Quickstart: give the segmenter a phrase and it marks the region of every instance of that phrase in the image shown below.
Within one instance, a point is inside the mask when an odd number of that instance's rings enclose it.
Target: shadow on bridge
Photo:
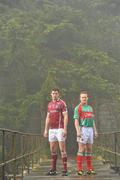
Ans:
[[[43,140],[39,134],[31,134],[18,132],[5,129],[0,129],[0,179],[3,180],[21,180],[19,179],[29,180],[48,179],[48,178],[52,179],[54,177],[49,177],[44,174],[49,170],[50,166],[50,160],[48,159],[45,160],[43,157],[43,154],[46,154],[47,150],[46,146]],[[120,132],[112,132],[110,133],[103,133],[99,134],[99,137],[95,140],[94,151],[95,156],[93,161],[95,168],[97,172],[97,175],[93,176],[89,176],[78,177],[76,173],[76,165],[75,158],[72,157],[68,155],[68,162],[69,176],[64,178],[72,180],[78,178],[82,180],[85,179],[97,179],[102,180],[100,179],[116,180],[120,179],[120,146],[119,142],[120,136]],[[53,179],[59,179],[63,178],[61,175],[62,165],[60,160],[58,160],[58,165],[57,163],[58,171],[58,175]]]

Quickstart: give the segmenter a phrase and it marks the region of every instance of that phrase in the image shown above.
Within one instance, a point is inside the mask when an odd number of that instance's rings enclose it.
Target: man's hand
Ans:
[[[99,137],[98,136],[98,134],[96,130],[94,133],[95,138]]]
[[[82,132],[81,131],[77,131],[77,137],[81,137],[80,138],[82,137]]]
[[[67,129],[64,129],[63,132],[63,137],[67,137]]]
[[[45,138],[48,137],[48,131],[45,130],[43,135]]]

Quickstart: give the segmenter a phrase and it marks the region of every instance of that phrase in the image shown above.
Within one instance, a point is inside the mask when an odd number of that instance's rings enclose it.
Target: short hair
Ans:
[[[57,91],[59,93],[60,92],[59,88],[53,88],[52,87],[51,92],[53,91]]]
[[[88,92],[84,90],[83,89],[80,93],[80,95],[83,94],[87,94],[88,96]]]

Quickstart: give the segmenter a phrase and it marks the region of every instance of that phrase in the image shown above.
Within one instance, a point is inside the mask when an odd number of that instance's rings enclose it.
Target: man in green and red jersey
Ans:
[[[56,170],[57,152],[57,147],[59,143],[59,146],[63,163],[63,169],[64,167],[62,174],[63,176],[67,176],[68,175],[67,170],[67,158],[66,147],[65,142],[67,134],[68,114],[66,104],[63,100],[60,99],[59,94],[59,89],[55,88],[51,90],[51,94],[52,100],[50,103],[49,101],[47,115],[45,124],[44,137],[49,137],[50,148],[52,161],[52,166],[50,170],[47,174],[48,175],[56,175]]]
[[[80,103],[79,105],[75,107],[74,114],[74,122],[76,130],[77,136],[78,148],[77,161],[78,175],[83,175],[84,173],[82,164],[84,159],[86,160],[87,166],[87,174],[95,174],[95,172],[91,163],[92,153],[93,138],[94,136],[96,137],[98,136],[94,120],[93,108],[89,105],[87,103],[88,99],[88,95],[86,91],[82,91],[80,94]]]

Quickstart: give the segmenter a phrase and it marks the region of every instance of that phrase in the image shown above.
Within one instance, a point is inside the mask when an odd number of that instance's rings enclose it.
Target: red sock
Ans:
[[[57,156],[56,154],[52,155],[51,154],[52,162],[52,169],[55,170],[56,170],[56,166]]]
[[[87,169],[89,169],[87,170],[93,169],[91,162],[92,156],[86,156]]]
[[[79,155],[77,155],[77,165],[78,171],[84,170],[83,169],[82,164],[83,160],[83,156]]]
[[[64,171],[67,171],[67,157],[62,157],[63,165]]]

